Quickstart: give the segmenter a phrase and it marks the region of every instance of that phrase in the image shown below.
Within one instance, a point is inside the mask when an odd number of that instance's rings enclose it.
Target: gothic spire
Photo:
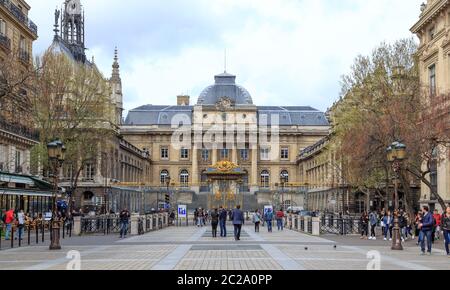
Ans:
[[[114,56],[114,61],[112,67],[113,68],[112,73],[112,78],[110,78],[114,81],[120,81],[120,68],[118,56],[118,50],[116,46]]]

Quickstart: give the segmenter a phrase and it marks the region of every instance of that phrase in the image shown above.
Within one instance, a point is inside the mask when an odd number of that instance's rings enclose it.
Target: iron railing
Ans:
[[[114,217],[107,216],[103,217],[85,217],[81,219],[81,234],[102,234],[107,235],[113,233],[120,233],[121,227],[121,222],[119,217]],[[131,233],[131,224],[129,220],[128,225],[128,233]]]
[[[321,216],[321,234],[326,234],[347,235],[355,235],[361,233],[361,226],[359,218],[349,217],[342,217],[330,215],[331,216]]]
[[[11,41],[7,36],[0,34],[0,46],[1,46],[7,50],[8,51],[12,50],[11,49]]]
[[[35,141],[39,141],[39,134],[38,132],[20,125],[16,124],[12,124],[6,121],[0,117],[0,130],[4,130],[4,131],[18,135]]]

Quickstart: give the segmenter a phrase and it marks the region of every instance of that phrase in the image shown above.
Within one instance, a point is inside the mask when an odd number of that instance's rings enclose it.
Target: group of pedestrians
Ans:
[[[376,230],[379,225],[381,227],[382,235],[385,241],[392,241],[393,237],[393,232],[395,225],[395,217],[398,217],[398,225],[400,232],[400,238],[404,242],[410,238],[414,240],[418,236],[417,246],[419,246],[423,255],[427,254],[431,255],[433,245],[436,241],[441,239],[441,235],[444,237],[445,247],[447,255],[450,255],[449,249],[450,237],[450,206],[446,208],[445,212],[441,214],[436,210],[432,214],[428,206],[424,206],[413,218],[401,208],[393,212],[389,210],[383,210],[380,214],[374,211],[369,213],[365,212],[360,216],[361,234],[361,239],[376,240],[377,236]]]

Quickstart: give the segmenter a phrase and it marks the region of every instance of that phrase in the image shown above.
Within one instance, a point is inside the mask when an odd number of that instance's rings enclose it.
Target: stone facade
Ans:
[[[38,143],[38,134],[32,129],[32,125],[23,113],[27,109],[16,104],[12,105],[10,101],[10,94],[0,98],[0,171],[12,173],[26,174],[30,174],[30,151],[32,147]],[[12,68],[24,70],[32,63],[32,47],[33,43],[37,38],[37,28],[33,22],[27,18],[30,7],[25,1],[21,0],[0,1],[0,62],[11,61],[11,58],[17,58],[18,62],[11,65],[8,69]],[[27,106],[25,103],[21,106]]]
[[[436,94],[450,94],[450,1],[446,0],[428,0],[421,8],[422,12],[419,20],[411,29],[412,33],[416,34],[420,41],[420,45],[418,51],[420,77],[425,93]],[[429,179],[433,185],[437,187],[437,191],[446,202],[450,202],[450,154],[449,150],[443,150],[445,155],[445,160],[437,164],[433,169]],[[431,196],[429,188],[424,184],[421,185],[421,204],[429,204],[433,209],[434,207],[441,208],[435,197]]]
[[[328,134],[329,125],[324,113],[310,107],[259,107],[254,105],[250,95],[243,87],[235,84],[236,76],[226,73],[215,76],[215,84],[205,89],[201,94],[196,105],[185,104],[190,98],[183,96],[178,98],[178,106],[160,106],[146,105],[130,111],[121,129],[122,136],[137,147],[149,151],[152,159],[150,187],[157,191],[166,187],[165,176],[170,176],[170,187],[177,193],[177,197],[192,207],[207,207],[208,196],[214,195],[207,179],[206,172],[219,161],[227,160],[235,164],[245,173],[239,189],[244,193],[244,208],[248,211],[264,204],[279,204],[284,201],[287,206],[303,206],[304,198],[304,187],[300,183],[296,158],[299,152]],[[268,140],[261,139],[262,130],[267,132]],[[183,146],[175,146],[181,136]],[[226,137],[231,137],[232,142],[227,142]],[[228,128],[227,135],[223,132]]]

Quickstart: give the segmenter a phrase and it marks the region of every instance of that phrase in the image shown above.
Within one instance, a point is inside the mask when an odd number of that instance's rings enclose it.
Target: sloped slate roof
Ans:
[[[145,105],[130,111],[125,121],[125,125],[132,126],[171,125],[172,120],[176,117],[177,118],[175,123],[183,122],[185,124],[192,122],[193,108],[192,106],[159,106]],[[329,126],[329,123],[324,113],[317,110],[311,107],[286,107],[263,106],[257,107],[259,121],[262,118],[267,118],[267,125],[271,125],[273,120],[279,119],[279,124],[282,126]]]

